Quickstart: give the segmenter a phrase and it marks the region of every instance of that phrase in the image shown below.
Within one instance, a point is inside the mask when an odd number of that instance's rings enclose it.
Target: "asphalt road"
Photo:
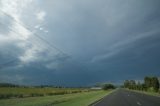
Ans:
[[[123,89],[118,89],[118,90],[103,98],[103,99],[96,103],[91,106],[160,106],[160,97],[150,96],[145,94],[139,93],[134,92]]]

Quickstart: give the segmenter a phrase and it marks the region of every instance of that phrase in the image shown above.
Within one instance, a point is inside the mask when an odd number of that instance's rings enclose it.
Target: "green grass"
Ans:
[[[71,92],[78,91],[82,91],[83,90],[84,91],[88,89],[73,88],[16,88],[4,87],[0,87],[0,94],[7,94],[11,93],[14,94],[23,94],[38,93],[42,93],[40,94],[44,93],[43,94],[51,93],[52,92],[53,93],[62,91]]]
[[[60,103],[54,106],[87,106],[92,103],[102,98],[108,94],[112,92],[110,91],[95,91],[97,92],[87,93],[86,93],[78,95],[73,96],[72,99],[69,100],[65,102]]]
[[[92,91],[90,92],[85,92],[72,94],[58,95],[51,96],[37,97],[21,98],[8,99],[4,99],[0,100],[0,106],[54,106],[52,105],[57,106],[87,106],[91,103],[103,97],[113,91]]]
[[[87,92],[90,90],[88,89],[72,88],[16,88],[4,87],[0,87],[0,99],[5,99],[15,97],[29,97],[40,96],[53,95],[57,95],[68,94],[82,92]]]
[[[156,96],[160,97],[160,94],[158,92],[146,91],[133,90],[131,90],[131,91],[139,93],[148,94],[146,95]]]

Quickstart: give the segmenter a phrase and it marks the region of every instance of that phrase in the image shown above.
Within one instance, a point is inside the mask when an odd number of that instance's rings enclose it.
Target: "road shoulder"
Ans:
[[[143,94],[156,97],[160,97],[160,94],[151,92],[148,92],[135,90],[126,89],[126,90],[137,93]]]
[[[88,105],[89,106],[94,106],[100,102],[106,97],[118,90],[119,89],[114,89],[116,90],[113,90],[108,93],[103,97],[96,101]]]

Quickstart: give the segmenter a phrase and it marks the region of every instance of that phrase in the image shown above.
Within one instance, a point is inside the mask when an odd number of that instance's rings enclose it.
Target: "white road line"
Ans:
[[[143,105],[139,102],[136,103],[140,106]]]

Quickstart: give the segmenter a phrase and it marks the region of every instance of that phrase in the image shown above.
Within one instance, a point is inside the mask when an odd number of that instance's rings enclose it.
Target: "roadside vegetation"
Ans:
[[[60,103],[54,106],[88,106],[93,103],[101,99],[105,96],[111,93],[112,92],[114,91],[112,90],[104,90],[106,91],[102,90],[97,90],[99,91],[89,92],[84,94],[83,92],[83,94],[81,93],[77,96],[76,97],[72,96],[72,99],[69,100],[65,102],[61,103]]]
[[[11,88],[13,87],[0,87],[0,99],[18,98],[34,97],[41,96],[47,96],[58,95],[71,94],[76,93],[87,92],[91,91],[89,89],[79,88],[47,88],[49,87],[43,88],[35,88],[30,87],[26,88],[18,87]]]
[[[1,97],[0,102],[0,106],[87,106],[92,103],[102,98],[113,91],[114,90],[95,90],[87,88],[57,88],[45,87],[41,88],[33,87],[25,87],[25,88],[15,86],[17,87],[0,87],[0,93]]]
[[[58,95],[71,94],[76,93],[87,92],[91,91],[90,89],[86,88],[65,88],[61,87],[45,86],[21,86],[12,84],[2,83],[0,85],[0,99],[4,99],[17,98],[24,98],[31,97],[46,96]]]
[[[51,96],[37,97],[21,98],[8,99],[4,99],[0,100],[0,106],[87,106],[95,101],[96,101],[102,98],[111,92],[113,91],[108,91],[98,90],[100,91],[85,92],[72,94],[56,95]]]
[[[21,86],[12,84],[4,83],[0,83],[0,106],[87,106],[92,103],[102,98],[108,94],[112,92],[115,87],[111,84],[103,84],[103,86],[98,86],[103,89],[99,89],[83,88],[67,88],[63,87],[47,86]]]
[[[155,95],[160,94],[160,85],[159,81],[157,77],[147,77],[149,76],[145,77],[143,83],[137,82],[134,80],[125,80],[124,83],[123,87],[126,88],[133,90],[142,91],[147,93],[148,94]]]

